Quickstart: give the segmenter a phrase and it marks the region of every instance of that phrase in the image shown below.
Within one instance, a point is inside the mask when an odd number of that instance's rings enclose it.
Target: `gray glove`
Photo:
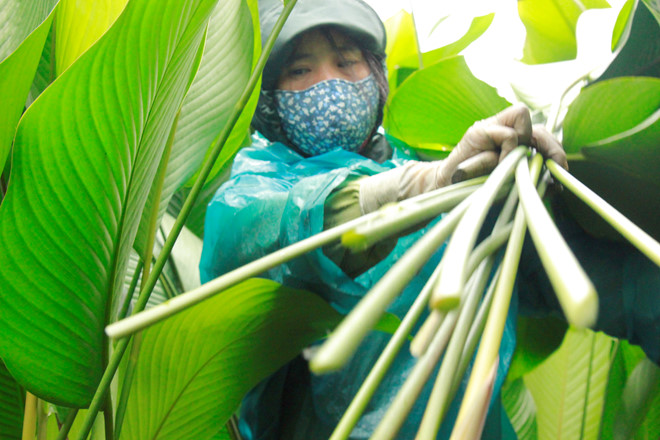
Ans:
[[[552,159],[563,167],[567,168],[566,154],[558,141],[540,125],[532,127],[529,109],[521,104],[508,108],[492,117],[473,124],[447,158],[441,161],[425,162],[412,161],[402,166],[377,175],[361,179],[359,200],[361,209],[363,214],[371,212],[388,203],[397,202],[469,178],[489,173],[511,151],[519,145],[527,145],[537,149],[544,157]]]

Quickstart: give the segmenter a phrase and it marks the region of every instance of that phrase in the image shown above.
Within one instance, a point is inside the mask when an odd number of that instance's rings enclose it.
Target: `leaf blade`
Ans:
[[[0,255],[0,327],[5,337],[0,342],[0,353],[19,382],[44,399],[67,406],[80,407],[89,403],[102,373],[103,329],[110,315],[111,304],[121,287],[137,224],[157,162],[176,110],[184,95],[190,68],[214,1],[209,0],[178,2],[166,5],[137,0],[131,3],[109,31],[47,89],[25,114],[18,130],[12,180],[0,210],[0,247],[8,250]]]
[[[304,347],[323,334],[339,320],[339,315],[318,297],[310,293],[286,288],[267,280],[251,279],[224,292],[207,301],[145,331],[134,387],[131,394],[123,433],[127,439],[145,439],[149,438],[170,439],[212,437],[213,433],[218,431],[238,406],[243,395],[261,379],[270,374]],[[223,395],[222,402],[218,403],[217,395]]]

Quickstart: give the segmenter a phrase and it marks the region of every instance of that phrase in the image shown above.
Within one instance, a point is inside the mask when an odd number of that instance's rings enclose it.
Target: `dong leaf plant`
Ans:
[[[659,370],[637,347],[587,329],[597,320],[598,295],[554,225],[543,199],[559,187],[572,216],[591,234],[628,240],[656,265],[660,265],[657,222],[658,193],[660,80],[657,76],[657,38],[639,39],[638,28],[658,36],[658,4],[631,0],[623,10],[612,41],[617,55],[602,79],[591,78],[558,125],[569,160],[569,173],[523,146],[507,157],[490,176],[468,180],[394,205],[326,231],[264,257],[200,286],[190,255],[198,255],[204,204],[225,177],[235,151],[250,141],[249,123],[257,101],[260,74],[275,38],[296,2],[288,1],[271,37],[261,48],[256,0],[108,1],[99,5],[71,0],[26,2],[0,0],[0,12],[10,25],[0,28],[0,89],[5,109],[0,116],[0,375],[0,438],[86,438],[123,439],[240,438],[232,417],[246,392],[318,339],[328,336],[308,362],[318,375],[340,369],[364,337],[374,329],[393,333],[390,341],[330,438],[347,439],[398,352],[409,342],[419,361],[372,436],[393,439],[421,390],[438,370],[417,437],[435,439],[455,397],[461,401],[451,438],[480,438],[500,366],[498,350],[507,327],[521,252],[527,228],[570,325],[522,317],[518,327],[518,347],[500,396],[518,438],[630,438],[635,435],[658,436]],[[492,87],[474,77],[460,51],[486,31],[494,16],[475,17],[468,31],[446,46],[421,54],[412,16],[403,12],[388,24],[391,93],[383,122],[392,142],[416,148],[422,155],[443,156],[473,122],[491,116],[510,104]],[[291,289],[256,277],[268,269],[337,240],[355,251],[429,222],[420,238],[344,319],[314,293]],[[575,51],[575,26],[582,9],[575,5],[540,8],[533,0],[517,5],[527,29],[524,62],[549,62],[572,57]],[[401,323],[386,313],[387,307],[436,251],[448,241],[445,256]],[[571,18],[555,27],[540,19],[550,14]],[[608,4],[594,1],[580,7],[601,8]],[[427,320],[412,334],[427,309]]]

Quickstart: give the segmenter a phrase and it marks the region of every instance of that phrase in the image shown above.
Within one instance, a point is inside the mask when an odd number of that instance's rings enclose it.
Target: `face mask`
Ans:
[[[378,112],[379,94],[377,85],[372,75],[364,79],[356,82],[339,79],[333,79],[322,81],[305,90],[299,91],[276,90],[277,111],[281,120],[282,128],[289,141],[304,153],[311,156],[321,154],[340,147],[346,150],[356,152],[368,137],[375,125]]]

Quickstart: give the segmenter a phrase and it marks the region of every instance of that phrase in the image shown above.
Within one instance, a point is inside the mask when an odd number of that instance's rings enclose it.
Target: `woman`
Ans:
[[[493,169],[498,160],[519,144],[531,145],[566,167],[566,157],[559,143],[544,130],[531,127],[529,111],[523,107],[513,107],[471,128],[446,160],[435,162],[418,162],[411,151],[391,147],[378,130],[388,92],[384,69],[385,29],[375,12],[361,0],[299,0],[276,42],[263,74],[263,89],[252,125],[267,139],[256,138],[254,145],[239,152],[232,167],[232,178],[218,192],[208,207],[201,270],[203,282],[237,267],[342,222],[372,211],[387,203],[404,199],[449,184],[460,162],[475,156],[485,170]],[[295,362],[255,388],[241,405],[241,429],[245,439],[327,439],[387,341],[389,336],[375,332],[367,338],[349,364],[336,374],[310,377],[303,362]],[[264,276],[288,286],[316,292],[343,313],[351,309],[369,289],[419,237],[420,232],[375,246],[359,255],[345,252],[339,245],[327,247],[269,271]],[[350,438],[368,438],[415,362],[403,349]],[[403,316],[439,260],[436,255],[387,311]],[[283,5],[278,0],[260,1],[263,40],[270,34]],[[502,366],[497,388],[501,383],[514,346],[513,329],[508,326],[500,356]],[[418,402],[398,438],[413,438],[425,405]]]

